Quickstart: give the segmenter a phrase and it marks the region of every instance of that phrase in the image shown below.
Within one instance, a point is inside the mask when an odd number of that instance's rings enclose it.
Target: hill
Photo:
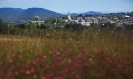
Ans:
[[[0,8],[0,17],[4,22],[15,21],[17,17],[16,17],[19,13],[23,11],[23,9],[19,8]]]
[[[87,11],[89,12],[79,13],[71,13],[71,16],[78,16],[79,14],[86,15],[98,15],[103,14],[103,13],[92,11]],[[66,13],[65,15],[67,15]]]
[[[81,14],[83,15],[87,14],[90,15],[98,15],[103,13],[93,11],[89,11]]]
[[[34,16],[39,16],[40,18],[40,19],[44,20],[49,17],[62,17],[63,15],[59,13],[51,11],[46,9],[40,8],[30,8],[26,9],[16,8],[0,8],[0,17],[3,21],[4,22],[18,22],[25,21],[34,20]]]

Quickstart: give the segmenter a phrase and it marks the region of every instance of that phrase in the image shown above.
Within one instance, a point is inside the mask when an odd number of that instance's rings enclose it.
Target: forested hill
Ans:
[[[4,22],[19,22],[23,21],[34,20],[34,16],[38,16],[41,18],[39,19],[45,20],[46,18],[53,17],[62,17],[63,15],[59,13],[54,12],[46,9],[40,8],[30,8],[26,9],[16,8],[0,8],[0,17],[3,21]]]

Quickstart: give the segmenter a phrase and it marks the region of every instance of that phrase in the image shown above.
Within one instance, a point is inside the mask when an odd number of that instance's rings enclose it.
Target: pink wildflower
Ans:
[[[32,64],[36,65],[38,63],[35,61],[33,61]]]
[[[9,63],[13,63],[13,60],[11,59],[10,58]]]
[[[26,63],[25,68],[28,68],[29,66],[29,64],[27,64]]]
[[[85,63],[81,65],[84,67],[88,67],[89,66],[88,63]]]
[[[18,72],[15,72],[14,75],[17,76],[19,75]]]
[[[51,51],[48,53],[51,55],[54,53]]]
[[[18,71],[22,74],[24,73],[24,70],[22,70]]]
[[[100,50],[99,52],[98,50],[98,54],[103,54],[104,52],[104,50]]]
[[[30,71],[33,75],[35,73],[35,69],[33,68],[32,67]]]
[[[57,79],[66,79],[62,76],[61,76]]]

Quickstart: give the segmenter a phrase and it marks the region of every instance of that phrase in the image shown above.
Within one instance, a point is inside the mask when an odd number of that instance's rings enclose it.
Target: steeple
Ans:
[[[70,12],[68,12],[68,18],[71,22],[72,19],[71,18]]]

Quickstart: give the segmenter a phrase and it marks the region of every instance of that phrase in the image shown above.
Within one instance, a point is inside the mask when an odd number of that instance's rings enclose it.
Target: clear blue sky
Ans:
[[[0,8],[5,7],[21,8],[25,9],[29,8],[34,7],[44,8],[50,10],[61,13],[67,13],[69,11],[72,13],[76,13],[91,11],[107,12],[128,12],[126,11],[130,12],[133,11],[133,0],[0,0]]]

